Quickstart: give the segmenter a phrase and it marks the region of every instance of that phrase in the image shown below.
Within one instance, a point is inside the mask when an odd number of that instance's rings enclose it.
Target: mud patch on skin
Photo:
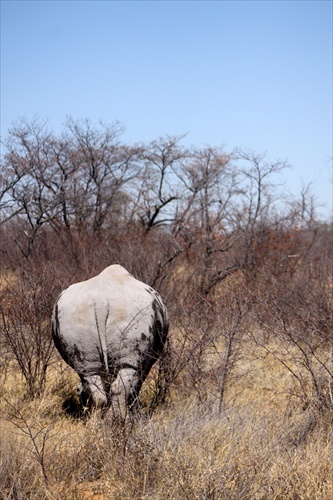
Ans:
[[[73,313],[73,317],[77,324],[85,325],[86,323],[87,317],[87,313],[89,310],[93,310],[94,306],[94,305],[91,299],[84,299],[75,310]]]
[[[75,366],[75,362],[83,363],[85,358],[83,353],[79,349],[75,343],[73,346],[73,353],[72,358]]]

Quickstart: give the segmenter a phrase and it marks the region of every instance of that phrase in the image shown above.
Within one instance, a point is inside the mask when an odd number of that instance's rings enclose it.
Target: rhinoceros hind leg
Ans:
[[[129,368],[124,368],[119,370],[116,378],[111,386],[111,408],[113,412],[113,415],[118,416],[125,417],[129,409],[133,409],[137,404],[137,398],[141,383],[138,373],[135,369]]]
[[[99,375],[94,375],[90,376],[81,376],[81,392],[80,397],[82,402],[84,406],[91,406],[97,408],[104,408],[107,404],[107,397],[105,392],[103,383]]]

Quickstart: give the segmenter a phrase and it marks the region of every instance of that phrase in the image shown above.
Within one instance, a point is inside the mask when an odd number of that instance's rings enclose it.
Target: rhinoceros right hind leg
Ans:
[[[81,392],[80,397],[82,402],[84,406],[91,406],[97,408],[104,408],[107,404],[107,398],[102,380],[99,375],[85,376],[80,376],[81,380]]]
[[[132,409],[136,406],[138,393],[141,384],[137,370],[130,368],[124,368],[119,370],[116,378],[111,386],[111,410],[115,416],[125,417],[130,409]]]

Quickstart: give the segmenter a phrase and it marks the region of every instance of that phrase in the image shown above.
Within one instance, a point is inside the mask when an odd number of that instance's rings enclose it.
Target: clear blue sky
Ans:
[[[49,120],[50,128],[59,132],[67,116],[112,122],[119,120],[126,129],[122,139],[127,143],[146,142],[164,135],[188,134],[183,143],[187,145],[224,145],[227,152],[240,146],[261,153],[266,151],[271,159],[287,159],[294,169],[285,173],[287,187],[295,196],[308,182],[313,182],[313,190],[318,204],[327,204],[320,212],[326,218],[332,211],[332,1],[302,1],[153,1],[1,1],[1,137],[5,139],[9,127],[21,116],[31,119],[36,115]]]

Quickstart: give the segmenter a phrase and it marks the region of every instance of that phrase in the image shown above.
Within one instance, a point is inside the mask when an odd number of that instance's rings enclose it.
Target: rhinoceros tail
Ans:
[[[108,354],[107,350],[106,333],[106,325],[109,313],[108,308],[106,314],[100,314],[98,309],[95,304],[94,308],[95,312],[95,318],[97,329],[100,346],[100,350],[101,360],[104,363],[105,373],[109,373]]]

